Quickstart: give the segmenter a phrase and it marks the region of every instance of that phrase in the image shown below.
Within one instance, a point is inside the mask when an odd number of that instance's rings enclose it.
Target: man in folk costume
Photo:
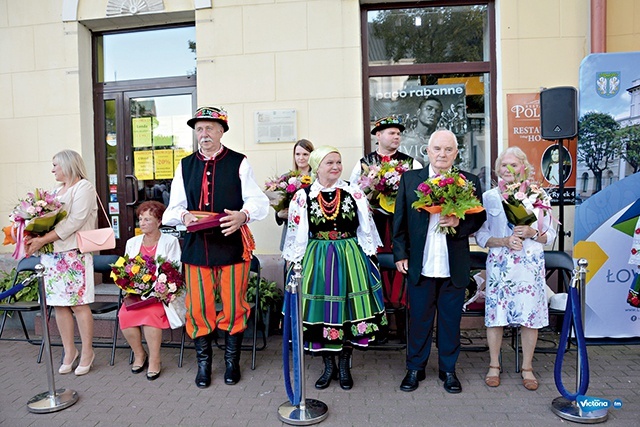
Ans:
[[[398,151],[401,143],[402,132],[406,129],[398,116],[390,116],[378,119],[370,133],[376,137],[378,148],[364,157],[354,166],[350,176],[350,183],[356,183],[366,167],[396,160],[407,164],[410,169],[422,169],[422,164],[403,152]],[[403,276],[395,271],[386,271],[381,271],[384,292],[385,304],[389,306],[406,306],[406,297],[403,286]],[[384,246],[378,249],[378,253],[392,253],[391,245],[393,221],[393,213],[375,207],[375,203],[372,203],[373,211],[373,218]],[[398,325],[398,333],[402,336],[400,329],[403,329],[402,325]],[[396,316],[396,321],[403,320],[400,316]]]
[[[253,221],[264,219],[268,213],[269,201],[256,182],[253,171],[245,156],[228,148],[221,144],[222,135],[229,129],[227,111],[214,107],[201,107],[187,123],[195,131],[199,147],[198,151],[182,159],[176,170],[172,184],[169,205],[163,216],[163,224],[174,226],[184,224],[188,230],[184,239],[182,258],[187,289],[186,305],[187,311],[186,330],[194,341],[197,357],[198,369],[195,381],[198,387],[205,388],[210,385],[212,364],[212,335],[217,328],[225,332],[225,384],[235,385],[241,378],[239,363],[243,335],[250,312],[246,297],[252,253],[255,245],[247,224]],[[216,314],[215,301],[216,294],[221,296],[223,310]]]

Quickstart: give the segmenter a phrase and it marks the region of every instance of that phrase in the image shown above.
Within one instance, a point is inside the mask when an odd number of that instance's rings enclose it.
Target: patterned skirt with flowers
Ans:
[[[310,239],[302,263],[302,313],[305,349],[313,352],[326,351],[340,351],[345,343],[360,347],[365,347],[378,336],[386,332],[387,320],[385,313],[379,270],[358,245],[356,237],[339,240],[324,240]]]
[[[47,304],[51,306],[72,306],[89,304],[94,302],[94,276],[93,257],[91,253],[82,254],[76,249],[68,251],[45,254],[41,255],[41,264],[45,267],[44,278]]]

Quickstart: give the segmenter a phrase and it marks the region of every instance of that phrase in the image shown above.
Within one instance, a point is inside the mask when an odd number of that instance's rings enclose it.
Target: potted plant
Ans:
[[[273,333],[280,329],[280,321],[283,298],[283,291],[278,287],[276,282],[268,280],[264,277],[260,277],[260,281],[258,285],[257,275],[251,275],[249,282],[247,296],[247,300],[251,303],[255,302],[255,296],[256,286],[259,286],[259,293],[261,313],[265,328],[266,334]]]
[[[14,297],[3,300],[6,302],[27,302],[38,301],[38,294],[39,294],[37,281],[33,281],[33,282],[15,294]],[[10,272],[0,270],[0,293],[8,290],[12,288],[14,284],[14,280],[16,273],[16,268],[13,268]],[[25,316],[28,312],[24,313],[24,314],[28,329],[29,328],[33,328],[33,317],[35,317],[35,312],[31,312],[33,316]],[[21,272],[16,283],[18,283],[31,275],[33,273],[25,272]],[[19,323],[12,325],[13,322],[8,322],[9,327],[19,327]],[[5,314],[0,311],[0,317]],[[8,316],[11,317],[11,312]]]

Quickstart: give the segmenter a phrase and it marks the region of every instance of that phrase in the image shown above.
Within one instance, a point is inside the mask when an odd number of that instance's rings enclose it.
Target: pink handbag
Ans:
[[[116,245],[114,231],[112,227],[106,227],[108,228],[103,228],[91,230],[78,231],[76,234],[77,245],[81,253],[96,252],[98,251],[114,249]],[[105,210],[99,197],[97,197],[103,212],[109,224],[110,222]]]

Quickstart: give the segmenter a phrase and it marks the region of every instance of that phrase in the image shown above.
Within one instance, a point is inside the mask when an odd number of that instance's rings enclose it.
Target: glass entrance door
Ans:
[[[102,199],[106,201],[109,217],[116,234],[117,242],[115,253],[123,254],[126,240],[139,233],[135,211],[142,202],[152,200],[168,205],[171,185],[176,167],[183,157],[194,151],[194,141],[192,130],[185,124],[194,111],[195,99],[195,88],[182,88],[136,91],[126,91],[104,94],[102,109],[104,128],[104,148],[103,166],[100,165],[100,154],[103,150],[97,150],[98,173],[102,175],[97,180]]]

